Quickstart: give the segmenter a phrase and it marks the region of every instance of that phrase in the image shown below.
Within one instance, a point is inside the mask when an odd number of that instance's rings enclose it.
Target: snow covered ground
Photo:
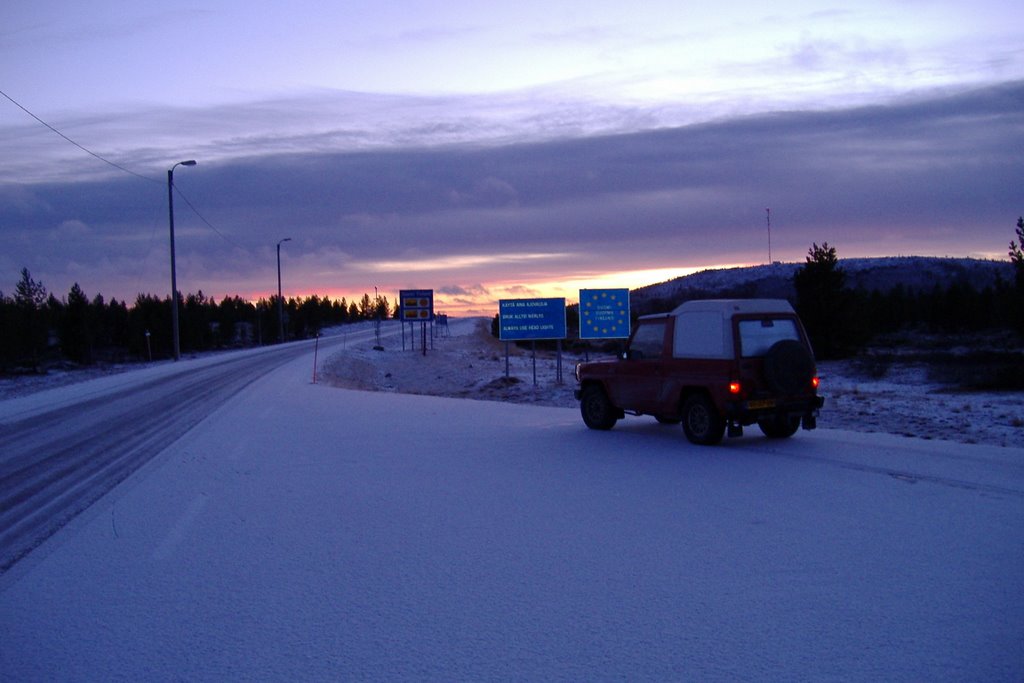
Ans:
[[[572,402],[572,361],[564,363],[565,385],[555,385],[553,364],[540,360],[535,388],[529,354],[512,352],[511,383],[504,379],[504,348],[467,320],[426,352],[401,351],[400,338],[383,338],[383,352],[360,336],[323,363],[315,386],[304,358],[277,369],[215,413],[0,578],[0,670],[5,680],[955,680],[1020,681],[1024,674],[1024,449],[993,444],[1002,434],[977,435],[978,446],[955,441],[955,426],[929,440],[835,429],[841,410],[818,430],[781,442],[750,435],[715,448],[692,447],[676,428],[629,417],[609,433],[586,430]],[[827,394],[859,407],[883,433],[899,390],[825,370]],[[66,390],[10,399],[27,405]],[[399,391],[494,399],[466,400],[410,395]],[[908,404],[950,397],[921,391]],[[878,406],[857,396],[878,394]]]
[[[573,366],[583,358],[563,352],[563,383],[557,383],[557,355],[552,352],[537,352],[536,365],[531,351],[510,345],[507,380],[505,345],[489,334],[489,319],[465,319],[452,324],[447,336],[436,336],[426,356],[411,352],[407,334],[407,351],[402,351],[401,338],[393,338],[383,345],[384,351],[374,350],[373,344],[362,343],[332,357],[322,370],[323,381],[341,387],[576,408]],[[958,392],[929,378],[926,366],[913,363],[893,363],[882,378],[874,378],[860,368],[860,361],[832,361],[818,363],[826,402],[819,424],[823,427],[971,443],[1024,447],[1024,395],[1020,392]]]

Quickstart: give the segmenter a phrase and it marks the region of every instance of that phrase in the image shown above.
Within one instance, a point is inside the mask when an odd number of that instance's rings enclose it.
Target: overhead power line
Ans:
[[[85,147],[39,117],[5,92],[0,90],[1,95],[36,121],[71,144],[97,159],[123,172],[147,181],[162,184],[163,181],[137,173],[120,165]],[[175,185],[174,190],[185,202],[204,224],[220,237],[233,246],[244,249],[245,247],[230,239],[210,223]]]
[[[204,224],[225,241],[235,247],[245,250],[245,247],[231,239],[221,232],[206,219],[194,206],[187,197],[178,188],[175,184],[173,188],[178,195],[189,207]]]
[[[5,98],[39,123],[71,144],[97,159],[123,172],[147,181],[159,183],[160,181],[151,177],[144,176],[128,169],[94,152],[72,139],[56,128],[36,115],[6,93],[0,90],[0,94]]]

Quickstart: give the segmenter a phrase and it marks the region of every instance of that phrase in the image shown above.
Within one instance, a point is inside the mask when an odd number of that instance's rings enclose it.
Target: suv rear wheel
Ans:
[[[700,445],[714,445],[720,442],[724,436],[725,422],[718,413],[710,399],[702,394],[695,394],[690,396],[684,401],[682,409],[682,426],[685,434],[692,443]]]
[[[580,398],[580,409],[583,420],[589,428],[597,430],[610,430],[617,421],[617,415],[615,410],[601,386],[590,384],[583,388]]]
[[[770,438],[780,439],[792,436],[800,428],[800,418],[789,416],[777,416],[760,420],[758,424],[764,435]]]

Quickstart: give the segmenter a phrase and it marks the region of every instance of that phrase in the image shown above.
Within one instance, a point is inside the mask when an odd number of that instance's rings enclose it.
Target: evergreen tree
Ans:
[[[104,339],[112,346],[121,349],[125,349],[129,346],[130,316],[129,310],[125,302],[120,302],[113,297],[104,314],[105,324],[108,336]]]
[[[24,267],[21,272],[21,279],[16,286],[14,300],[17,305],[35,310],[42,309],[47,299],[48,294],[46,289],[41,282],[37,282],[32,278],[28,269]]]
[[[128,323],[128,347],[130,352],[141,358],[148,359],[150,352],[154,358],[167,357],[173,348],[171,324],[171,300],[169,296],[163,299],[147,294],[139,294],[129,314]]]
[[[184,298],[184,308],[180,315],[181,348],[193,351],[199,351],[212,348],[213,332],[213,317],[215,309],[215,305],[212,299],[208,299],[200,289],[196,294],[190,294]]]
[[[843,357],[853,352],[864,341],[865,333],[853,320],[854,310],[851,292],[847,289],[845,272],[839,267],[836,249],[824,241],[820,247],[815,242],[808,252],[805,264],[794,274],[794,284],[797,300],[796,308],[805,326],[817,356],[825,359]]]
[[[14,302],[0,291],[0,370],[5,370],[14,360],[14,332],[16,321],[16,308]]]
[[[375,307],[368,294],[365,293],[360,301],[358,310],[360,319],[367,320],[374,318]]]
[[[1016,234],[1020,244],[1012,239],[1009,245],[1009,256],[1014,268],[1017,287],[1024,290],[1024,250],[1024,220],[1024,216],[1018,218],[1016,226]]]
[[[76,281],[69,292],[58,329],[63,353],[70,360],[81,363],[89,363],[92,359],[92,334],[90,328],[90,307],[88,299]]]
[[[42,354],[47,345],[49,330],[49,323],[46,305],[48,295],[46,289],[41,282],[37,282],[32,278],[28,269],[24,267],[21,272],[21,279],[16,286],[14,298],[15,310],[15,324],[13,328],[13,342],[15,359],[31,362],[34,367],[38,368]]]
[[[1017,331],[1024,335],[1024,250],[1024,216],[1018,218],[1016,229],[1017,241],[1011,240],[1009,247],[1010,260],[1014,267],[1016,291],[1015,303],[1013,313],[1016,320]]]

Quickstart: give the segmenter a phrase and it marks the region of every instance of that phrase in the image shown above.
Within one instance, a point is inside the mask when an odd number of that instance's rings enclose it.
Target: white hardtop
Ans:
[[[718,312],[724,317],[740,314],[751,313],[794,313],[793,309],[789,302],[783,299],[711,299],[709,300],[694,300],[685,302],[672,311],[673,315],[691,311],[710,312]]]
[[[728,321],[736,314],[794,313],[792,306],[784,299],[722,299],[718,300],[696,300],[685,302],[672,311],[670,316],[674,318],[673,357],[682,358],[727,359],[733,356],[733,327]]]

